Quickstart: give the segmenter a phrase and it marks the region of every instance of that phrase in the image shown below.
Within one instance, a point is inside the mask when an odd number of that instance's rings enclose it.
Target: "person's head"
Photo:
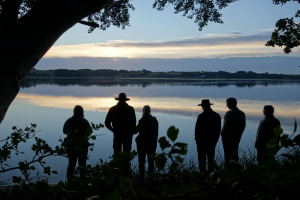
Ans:
[[[201,106],[204,111],[210,109],[212,107],[209,105],[203,105]]]
[[[226,104],[229,109],[235,108],[237,105],[237,100],[235,98],[231,97],[226,100]]]
[[[274,113],[274,107],[271,105],[266,105],[265,107],[264,105],[263,114],[266,116],[272,116]]]
[[[123,102],[128,101],[131,99],[127,98],[125,93],[121,93],[120,92],[119,97],[118,97],[114,99],[120,102]]]
[[[74,108],[73,113],[74,111],[74,115],[79,115],[83,117],[84,117],[84,111],[82,106],[78,105],[77,104]]]
[[[143,108],[143,111],[142,118],[146,117],[150,117],[151,111],[151,109],[149,105],[145,105]]]
[[[210,103],[209,99],[202,99],[202,100],[201,104],[198,104],[198,106],[201,106],[204,111],[209,109],[212,107],[210,106],[214,104]]]

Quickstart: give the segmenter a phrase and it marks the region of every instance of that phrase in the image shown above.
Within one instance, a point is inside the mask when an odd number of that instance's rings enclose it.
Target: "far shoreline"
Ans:
[[[80,79],[84,80],[88,79],[95,80],[171,80],[196,81],[214,80],[221,81],[229,81],[233,80],[238,81],[272,81],[291,82],[299,82],[300,80],[300,79],[246,79],[232,78],[228,79],[220,78],[201,78],[197,79],[189,78],[137,78],[131,77],[133,78],[127,77],[128,78],[110,77],[27,77],[24,79],[32,79],[30,80],[37,79],[75,79],[80,80]]]

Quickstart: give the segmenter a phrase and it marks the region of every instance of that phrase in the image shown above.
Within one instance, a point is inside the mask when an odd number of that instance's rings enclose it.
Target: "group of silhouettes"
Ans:
[[[226,104],[229,110],[226,112],[222,129],[221,128],[221,118],[219,114],[212,110],[209,99],[205,99],[197,106],[202,106],[203,112],[198,116],[195,128],[195,138],[197,146],[199,170],[204,172],[207,168],[210,169],[210,163],[214,163],[216,145],[221,134],[224,152],[225,164],[229,166],[231,161],[238,162],[238,155],[239,145],[241,138],[246,126],[246,120],[245,113],[237,107],[237,100],[231,97],[226,100]],[[150,156],[155,154],[157,146],[159,124],[156,117],[152,116],[150,106],[146,105],[143,108],[143,113],[141,118],[136,126],[136,118],[134,108],[125,102],[130,100],[125,93],[120,93],[119,97],[115,98],[118,102],[115,106],[111,107],[108,112],[105,121],[105,125],[113,134],[113,146],[115,156],[120,152],[130,152],[132,148],[132,141],[133,135],[139,133],[135,140],[137,146],[139,166],[139,174],[144,177],[146,158],[147,154],[148,166],[148,173],[154,172],[154,161]],[[73,177],[77,160],[78,159],[79,166],[86,166],[89,142],[85,139],[92,133],[90,124],[84,117],[84,109],[78,105],[74,109],[74,115],[66,121],[63,128],[63,132],[67,134],[67,138],[71,144],[68,149],[68,153],[69,163],[67,173],[67,179]],[[264,119],[262,119],[258,127],[255,144],[257,151],[257,159],[259,163],[271,158],[267,154],[268,151],[267,144],[271,138],[276,137],[274,129],[280,126],[279,120],[274,117],[274,108],[270,105],[265,105],[263,111]]]

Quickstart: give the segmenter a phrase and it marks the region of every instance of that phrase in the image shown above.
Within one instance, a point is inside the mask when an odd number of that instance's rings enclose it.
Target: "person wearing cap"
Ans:
[[[238,156],[238,152],[240,140],[246,126],[246,120],[245,113],[239,109],[237,107],[237,101],[235,98],[231,97],[226,100],[226,104],[229,110],[225,114],[223,127],[221,132],[222,140],[224,151],[225,163],[228,164],[230,160],[234,160],[234,161],[238,162],[239,157]]]
[[[263,160],[270,158],[267,154],[268,150],[266,146],[270,139],[276,137],[274,130],[276,127],[280,127],[280,121],[276,118],[274,116],[274,107],[270,105],[266,105],[263,110],[263,114],[265,117],[260,123],[258,127],[256,138],[255,147],[257,150],[257,159],[260,164]]]
[[[130,100],[131,99],[127,98],[125,93],[120,93],[118,98],[115,98],[115,100],[119,101],[116,105],[110,108],[107,114],[105,121],[105,125],[109,130],[113,132],[114,136],[113,140],[113,144],[114,154],[116,155],[120,152],[122,152],[122,146],[123,148],[123,152],[125,151],[129,151],[130,153],[132,146],[132,139],[135,129],[136,124],[136,120],[135,111],[133,107],[129,105],[125,102]]]
[[[65,139],[69,161],[68,167],[67,170],[67,178],[68,180],[73,177],[76,165],[78,159],[79,166],[84,167],[86,166],[86,162],[88,153],[88,150],[89,144],[87,140],[87,137],[91,135],[92,131],[92,127],[91,127],[89,122],[84,117],[84,111],[82,106],[78,105],[76,106],[75,106],[73,111],[74,115],[66,121],[63,127],[63,133],[67,135]],[[83,177],[83,172],[81,171],[79,176]]]
[[[211,107],[212,103],[210,103],[209,99],[203,99],[201,103],[197,106],[201,106],[203,110],[204,111],[200,114],[198,116],[195,128],[195,138],[197,146],[198,157],[199,167],[200,171],[206,171],[206,159],[207,157],[209,163],[208,164],[209,170],[210,168],[210,162],[214,162],[215,152],[215,148],[217,143],[220,136],[221,126],[221,119],[220,115],[212,110]]]

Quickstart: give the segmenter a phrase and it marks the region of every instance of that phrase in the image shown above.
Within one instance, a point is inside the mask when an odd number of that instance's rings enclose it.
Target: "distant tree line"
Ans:
[[[184,72],[180,71],[158,72],[152,72],[146,69],[134,71],[135,70],[125,70],[99,69],[95,70],[87,69],[69,70],[67,69],[47,70],[38,70],[34,69],[27,75],[30,77],[66,77],[70,78],[75,77],[92,77],[115,78],[178,78],[209,79],[211,78],[216,79],[290,79],[294,80],[296,79],[300,79],[300,75],[290,74],[271,74],[267,72],[263,73],[258,73],[251,71],[239,71],[231,73],[232,72],[220,71],[215,72],[213,71],[204,71]]]

